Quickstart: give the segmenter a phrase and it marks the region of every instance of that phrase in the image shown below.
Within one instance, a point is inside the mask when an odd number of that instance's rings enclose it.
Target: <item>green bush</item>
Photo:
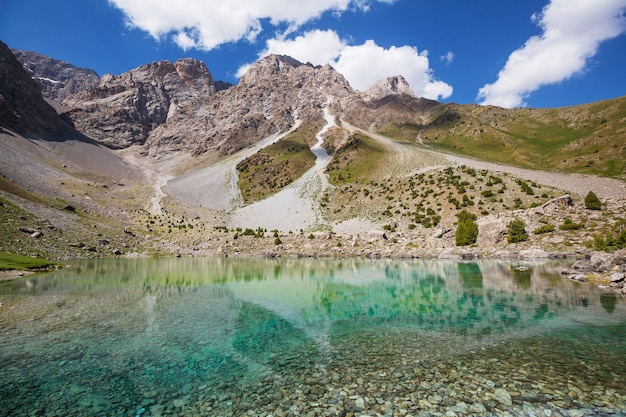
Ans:
[[[559,227],[560,230],[565,230],[563,231],[572,230],[578,230],[583,227],[583,225],[578,223],[573,222],[570,218],[566,218],[563,223]]]
[[[457,213],[458,221],[455,235],[456,245],[459,246],[463,246],[475,244],[477,240],[478,234],[478,226],[475,221],[477,216],[464,210],[458,214]]]
[[[522,242],[528,240],[528,235],[525,229],[525,224],[523,220],[519,219],[516,219],[511,221],[508,225],[508,232],[507,239],[509,243],[515,243]]]
[[[585,203],[585,207],[590,210],[601,210],[602,203],[601,202],[597,195],[591,191],[589,191],[589,192],[585,198],[584,203]]]
[[[541,226],[533,231],[534,234],[542,234],[551,232],[555,230],[555,226],[552,224],[545,224]]]
[[[617,231],[612,234],[605,237],[599,236],[595,238],[593,246],[595,250],[601,251],[610,252],[626,248],[626,228],[622,228],[621,231]]]

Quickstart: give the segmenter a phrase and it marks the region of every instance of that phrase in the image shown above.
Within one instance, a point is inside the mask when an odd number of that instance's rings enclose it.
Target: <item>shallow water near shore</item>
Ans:
[[[74,261],[68,269],[0,283],[0,416],[72,416],[95,415],[120,416],[205,416],[409,415],[526,415],[549,416],[626,415],[626,300],[621,296],[562,278],[559,272],[567,265],[499,262],[226,259],[222,258],[95,260]]]

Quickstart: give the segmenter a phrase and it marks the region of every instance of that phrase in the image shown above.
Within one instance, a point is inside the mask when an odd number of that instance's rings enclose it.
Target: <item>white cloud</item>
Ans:
[[[288,55],[302,62],[310,62],[316,64],[323,64],[331,62],[337,57],[346,46],[346,42],[342,41],[336,32],[329,30],[324,31],[320,30],[313,30],[297,37],[292,40],[276,39],[272,39],[267,42],[267,49],[261,54],[277,54]]]
[[[333,31],[313,30],[296,37],[291,37],[303,24],[319,17],[327,11],[338,15],[348,10],[367,12],[374,2],[393,4],[396,0],[178,0],[109,0],[109,3],[122,10],[125,15],[128,26],[146,31],[157,40],[170,39],[183,49],[193,49],[210,50],[220,45],[245,39],[252,43],[263,29],[261,21],[267,19],[272,25],[287,24],[288,29],[274,39],[268,41],[260,57],[271,53],[289,55],[301,61],[321,65],[329,63],[345,76],[354,88],[364,90],[379,79],[401,74],[405,77],[417,95],[434,99],[449,97],[453,88],[443,82],[434,80],[426,51],[418,52],[416,48],[408,46],[382,48],[370,40],[361,45],[350,46]],[[239,69],[238,76],[242,75],[250,65],[246,64]]]
[[[337,70],[342,73],[354,88],[362,91],[367,89],[377,80],[396,75],[403,75],[417,96],[433,99],[446,98],[452,94],[452,87],[443,82],[434,80],[429,64],[427,51],[418,52],[416,48],[409,46],[393,46],[387,49],[377,45],[373,40],[368,40],[364,44],[355,46],[348,46],[343,49],[334,65]]]
[[[440,60],[443,61],[447,64],[451,64],[453,61],[455,57],[454,53],[450,51],[444,55],[440,57]]]
[[[479,89],[478,98],[484,104],[506,107],[525,106],[525,99],[534,91],[544,85],[558,83],[584,71],[590,58],[595,55],[601,42],[619,35],[626,29],[626,22],[624,15],[626,0],[553,0],[539,13],[531,17],[543,30],[542,36],[532,36],[522,47],[511,54],[502,70],[499,72],[497,81],[492,84],[487,84]]]
[[[360,45],[350,46],[333,31],[314,30],[292,39],[273,39],[267,42],[267,48],[258,55],[262,57],[271,54],[279,54],[288,55],[302,62],[310,62],[315,65],[323,65],[329,63],[338,71],[344,75],[353,88],[363,91],[368,89],[372,84],[378,80],[397,75],[403,75],[417,96],[434,99],[447,98],[452,94],[452,87],[443,82],[434,80],[426,51],[420,53],[416,48],[408,46],[393,46],[387,49],[377,45],[372,39]],[[248,64],[239,69],[238,76],[243,75],[250,65]]]
[[[169,37],[183,49],[197,48],[203,50],[210,50],[222,44],[246,39],[252,42],[262,30],[261,19],[268,19],[272,24],[287,23],[297,27],[329,11],[339,13],[352,9],[368,10],[370,4],[377,1],[390,4],[396,0],[227,0],[109,0],[109,3],[122,10],[125,15],[128,26],[144,30],[157,40]]]

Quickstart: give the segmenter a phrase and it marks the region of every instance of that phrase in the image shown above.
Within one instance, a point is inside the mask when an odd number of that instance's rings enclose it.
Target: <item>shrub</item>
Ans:
[[[533,231],[534,234],[542,234],[551,232],[555,230],[555,226],[552,224],[545,224],[541,226]]]
[[[464,210],[458,214],[457,213],[458,222],[455,235],[456,245],[461,246],[471,245],[476,243],[478,235],[478,226],[475,221],[477,216]]]
[[[612,234],[607,235],[606,237],[598,236],[594,239],[594,243],[593,246],[595,250],[601,251],[610,252],[626,248],[626,229],[624,228],[620,231],[616,231]]]
[[[590,210],[601,210],[602,203],[601,202],[597,195],[591,191],[590,190],[584,200],[585,206],[586,208]]]
[[[583,225],[578,223],[573,222],[570,218],[566,218],[563,223],[559,227],[560,230],[577,230],[583,227]]]
[[[279,237],[275,237],[274,243],[275,245],[279,245],[283,243],[282,242]]]
[[[522,242],[528,240],[528,235],[525,229],[525,224],[523,220],[519,219],[516,219],[511,221],[508,225],[508,234],[507,239],[509,243],[515,243]]]

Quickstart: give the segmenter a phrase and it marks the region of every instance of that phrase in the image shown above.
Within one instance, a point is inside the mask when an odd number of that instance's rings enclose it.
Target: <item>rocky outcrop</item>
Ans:
[[[570,207],[574,204],[572,197],[568,194],[564,195],[565,196],[558,197],[549,201],[538,207],[532,209],[532,213],[538,215],[550,214],[561,211]]]
[[[403,94],[411,97],[415,97],[415,95],[405,78],[400,75],[388,78],[375,82],[365,93],[365,97],[368,99],[380,99],[392,95],[401,95]]]
[[[43,98],[40,87],[30,76],[6,44],[0,42],[0,126],[24,135],[33,134],[48,134],[57,132],[61,130],[61,122],[56,112]]]
[[[16,57],[22,64],[34,80],[38,82],[41,88],[43,96],[59,103],[70,96],[83,91],[88,91],[98,86],[99,80],[98,74],[93,70],[84,68],[80,68],[66,62],[48,57],[36,52],[28,51],[12,50]]]
[[[107,74],[98,79],[97,73],[34,53],[18,51],[23,64],[43,87],[48,98],[62,102],[65,117],[83,134],[114,149],[120,149],[135,145],[140,146],[144,155],[160,157],[176,153],[198,155],[208,151],[216,151],[221,154],[231,154],[276,133],[286,132],[297,122],[319,124],[323,119],[322,107],[328,106],[331,114],[346,118],[350,123],[365,128],[383,125],[391,121],[403,121],[414,123],[415,115],[440,104],[434,101],[416,98],[405,79],[399,75],[379,81],[366,93],[356,92],[341,74],[329,65],[319,66],[304,64],[288,56],[270,55],[252,65],[236,86],[215,81],[203,62],[192,59],[182,59],[175,62],[162,61],[144,65],[119,75]]]
[[[626,249],[621,249],[612,253],[598,252],[594,252],[585,259],[576,261],[571,267],[563,272],[564,275],[571,279],[582,282],[586,282],[591,280],[603,287],[611,288],[620,292],[626,295]]]
[[[330,66],[315,67],[285,56],[269,55],[251,66],[238,85],[217,92],[211,75],[202,62],[190,59],[180,60],[175,63],[164,61],[143,66],[118,76],[104,75],[97,88],[68,98],[62,104],[69,109],[67,114],[81,132],[113,148],[123,148],[133,145],[143,145],[146,154],[156,156],[179,151],[197,155],[212,149],[224,154],[230,154],[272,134],[289,130],[298,118],[304,123],[323,119],[322,106],[329,105],[337,114],[347,102],[358,100],[360,95],[351,88],[345,78]]]
[[[137,144],[144,144],[154,130],[168,123],[176,123],[193,115],[196,109],[205,105],[215,93],[212,77],[203,62],[192,59],[183,59],[176,62],[162,61],[144,65],[118,76],[107,74],[102,77],[97,88],[72,96],[64,101],[63,105],[70,110],[66,113],[79,131],[113,148],[123,148]]]

